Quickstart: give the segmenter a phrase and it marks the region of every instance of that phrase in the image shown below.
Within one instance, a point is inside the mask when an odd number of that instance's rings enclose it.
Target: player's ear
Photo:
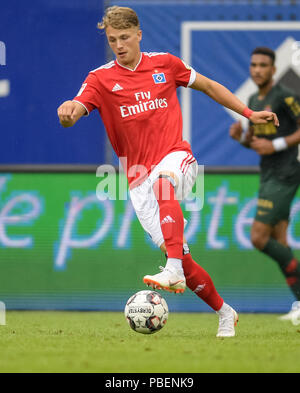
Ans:
[[[140,43],[142,39],[142,30],[139,30],[137,34],[138,34],[138,39]]]
[[[273,69],[273,74],[274,76],[277,70],[276,66],[274,64]]]

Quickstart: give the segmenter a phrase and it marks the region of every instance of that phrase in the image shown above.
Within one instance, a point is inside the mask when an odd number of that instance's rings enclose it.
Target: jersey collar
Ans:
[[[116,58],[116,63],[121,67],[132,72],[135,72],[139,66],[141,62],[143,57],[143,53],[141,51],[140,59],[135,68],[133,69],[127,67],[120,64]]]

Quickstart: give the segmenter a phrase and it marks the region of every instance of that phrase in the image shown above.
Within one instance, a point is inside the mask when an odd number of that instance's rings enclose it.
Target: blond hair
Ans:
[[[138,17],[136,13],[133,9],[126,7],[112,6],[107,9],[103,17],[102,21],[98,23],[98,28],[103,30],[110,26],[115,29],[121,30],[130,28],[135,27],[140,28],[140,23]]]

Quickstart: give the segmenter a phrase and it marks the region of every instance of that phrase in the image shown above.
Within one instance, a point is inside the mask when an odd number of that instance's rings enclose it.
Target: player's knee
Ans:
[[[164,242],[160,247],[161,251],[165,254],[167,253],[167,250]]]
[[[264,232],[253,229],[251,233],[251,240],[252,244],[255,248],[259,250],[263,250],[267,243],[269,239],[269,234]]]
[[[167,175],[160,175],[157,179],[153,185],[153,189],[156,199],[161,201],[162,202],[170,201],[174,200],[175,196],[174,195],[174,191],[176,187],[175,180],[171,177]]]
[[[166,171],[161,171],[159,174],[158,178],[164,178],[168,180],[173,186],[175,189],[178,183],[178,179],[175,173],[174,172]]]

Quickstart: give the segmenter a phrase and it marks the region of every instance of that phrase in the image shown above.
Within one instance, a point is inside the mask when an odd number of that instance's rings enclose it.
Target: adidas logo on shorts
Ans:
[[[169,223],[175,223],[175,221],[171,216],[167,216],[161,221],[161,225]]]

